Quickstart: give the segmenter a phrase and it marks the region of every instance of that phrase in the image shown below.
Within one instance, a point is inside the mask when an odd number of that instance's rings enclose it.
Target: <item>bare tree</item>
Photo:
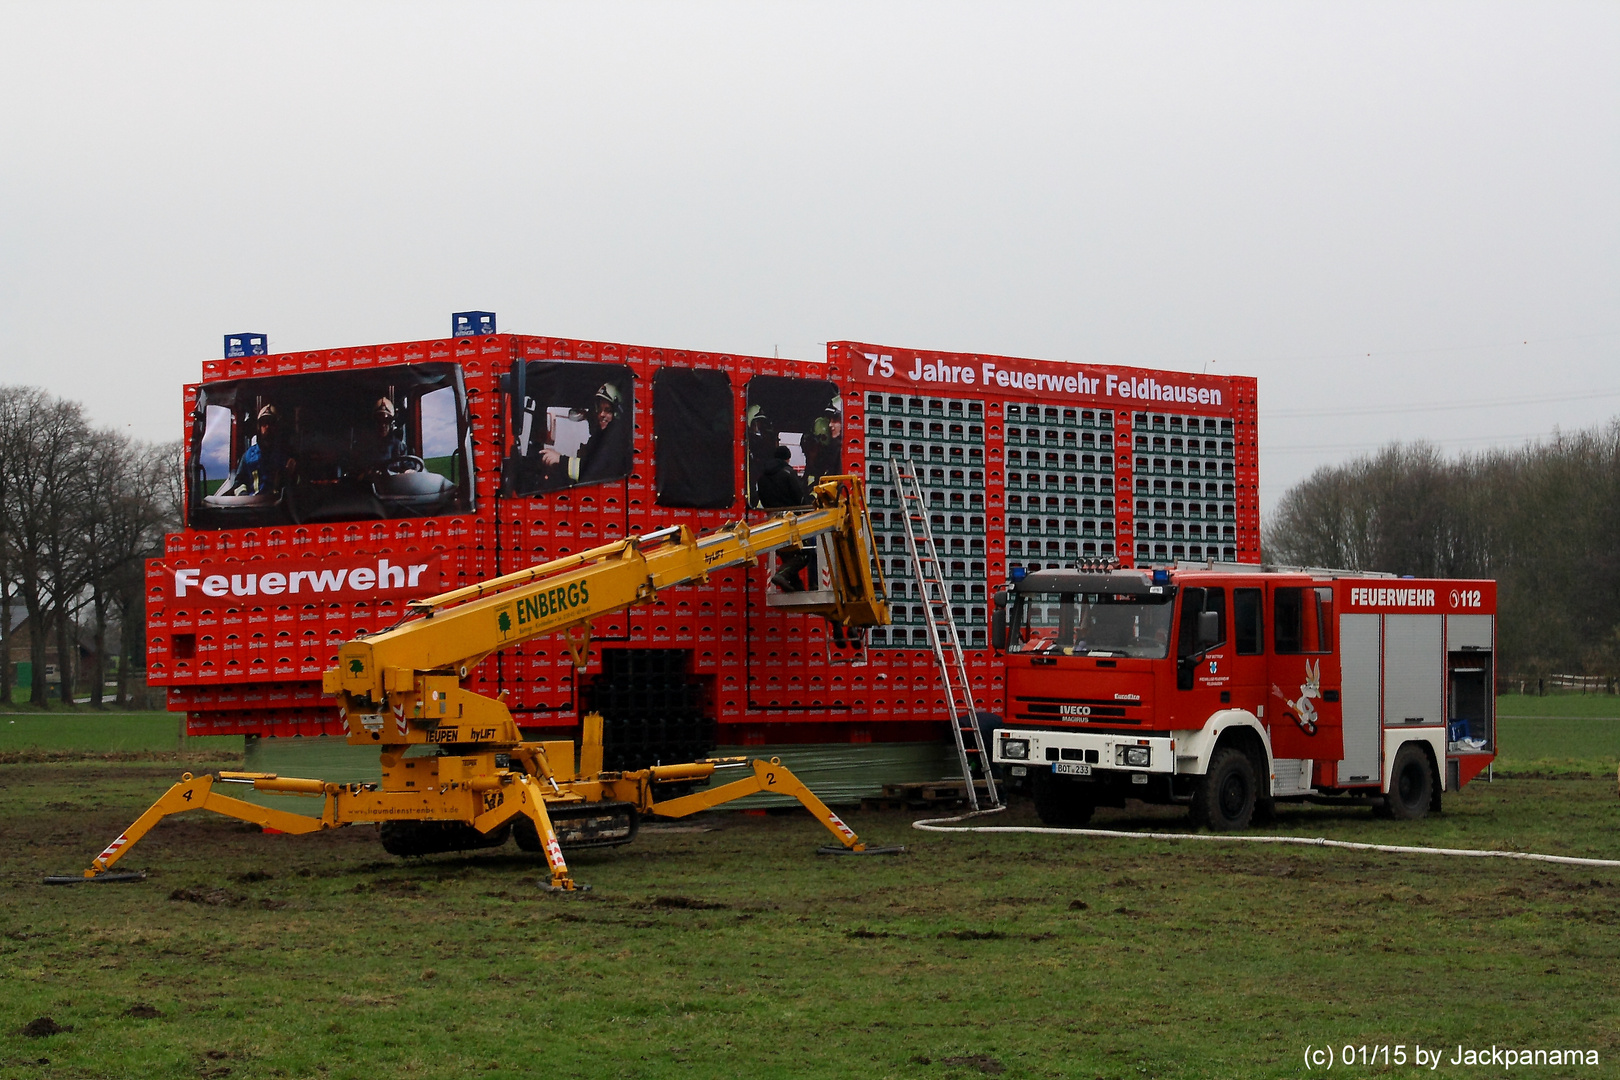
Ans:
[[[72,655],[64,628],[69,604],[82,583],[81,556],[77,549],[77,524],[86,500],[85,467],[90,444],[88,427],[78,404],[57,399],[33,387],[7,389],[7,422],[0,432],[0,464],[4,470],[5,515],[8,520],[6,539],[13,574],[31,624],[32,704],[45,705],[47,634],[56,629],[63,699],[72,701]]]
[[[115,432],[95,432],[85,466],[93,496],[87,500],[81,515],[82,555],[93,621],[94,665],[90,677],[90,704],[101,708],[107,672],[108,626],[115,607],[140,620],[144,605],[130,603],[128,594],[137,588],[136,597],[144,592],[143,558],[161,550],[163,528],[168,518],[164,503],[172,448],[141,445]],[[124,700],[122,683],[118,700]]]
[[[1322,468],[1285,494],[1266,529],[1264,550],[1273,561],[1429,576],[1488,577],[1498,580],[1498,642],[1503,664],[1529,675],[1556,670],[1611,674],[1620,669],[1620,423],[1602,429],[1563,435],[1533,447],[1446,459],[1431,446],[1398,443],[1346,464]]]
[[[130,673],[138,660],[144,667],[145,645],[145,559],[163,555],[165,533],[179,527],[183,495],[183,456],[180,442],[139,446],[131,461],[132,500],[124,507],[122,558],[112,565],[99,588],[117,613],[119,632],[117,704],[127,707],[130,703]]]

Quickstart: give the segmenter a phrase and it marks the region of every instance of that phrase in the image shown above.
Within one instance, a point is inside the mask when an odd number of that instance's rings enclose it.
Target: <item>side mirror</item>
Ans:
[[[1005,651],[1007,643],[1007,613],[1008,597],[1005,591],[994,593],[991,601],[990,642],[993,648],[999,651]]]
[[[1197,644],[1202,649],[1206,649],[1220,643],[1220,616],[1218,612],[1206,611],[1200,613],[1197,630]]]

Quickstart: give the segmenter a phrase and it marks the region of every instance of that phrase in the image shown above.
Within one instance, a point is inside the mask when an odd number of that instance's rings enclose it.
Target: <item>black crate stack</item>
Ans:
[[[716,744],[716,722],[708,706],[706,684],[691,675],[691,651],[682,649],[603,649],[602,671],[583,688],[583,712],[599,712],[604,718],[604,769],[620,771],[699,760],[711,752]]]

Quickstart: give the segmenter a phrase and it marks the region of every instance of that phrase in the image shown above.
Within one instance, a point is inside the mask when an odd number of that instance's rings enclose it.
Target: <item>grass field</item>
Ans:
[[[1495,767],[1498,776],[1534,775],[1581,775],[1614,777],[1620,764],[1620,697],[1605,695],[1556,695],[1544,697],[1509,695],[1497,699],[1499,726],[1499,755]]]
[[[1210,843],[917,833],[903,813],[852,813],[850,823],[870,841],[909,845],[899,858],[816,858],[825,836],[807,817],[722,814],[647,831],[630,847],[573,856],[574,873],[595,891],[563,898],[539,892],[540,866],[513,850],[406,862],[385,856],[368,828],[307,837],[273,836],[222,818],[166,821],[124,861],[152,872],[145,883],[42,887],[41,875],[77,871],[175,778],[173,762],[82,759],[0,764],[0,1076],[339,1077],[476,1075],[594,1077],[1275,1077],[1300,1075],[1306,1045],[1477,1047],[1576,1048],[1600,1053],[1602,1067],[1514,1069],[1532,1076],[1615,1075],[1620,1055],[1620,870]],[[1445,815],[1402,824],[1337,807],[1284,808],[1274,831],[1389,843],[1531,850],[1620,859],[1620,804],[1609,779],[1503,777],[1448,796]],[[1179,810],[1139,807],[1098,813],[1100,827],[1181,828]],[[1548,721],[1575,758],[1604,752],[1580,721]],[[67,1032],[31,1039],[19,1029],[46,1015]],[[123,743],[133,753],[174,749],[171,720],[156,744]],[[1332,1076],[1417,1075],[1415,1068],[1377,1067]],[[997,824],[1035,823],[1018,804]],[[52,750],[52,737],[34,737],[31,754]],[[82,745],[84,734],[64,728],[57,740]],[[1445,1066],[1424,1075],[1478,1075]]]
[[[1546,696],[1507,694],[1497,698],[1498,714],[1513,717],[1537,716],[1542,717],[1591,718],[1597,717],[1620,718],[1620,696],[1603,694],[1557,694]]]
[[[0,715],[0,762],[11,760],[142,755],[151,757],[172,756],[180,751],[180,715],[167,712],[124,712],[110,710],[98,713],[85,710],[56,714]],[[243,736],[208,736],[187,738],[184,749],[187,754],[241,757]]]

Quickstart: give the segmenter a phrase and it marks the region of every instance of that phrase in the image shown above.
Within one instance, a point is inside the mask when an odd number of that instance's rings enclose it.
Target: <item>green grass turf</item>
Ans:
[[[816,858],[828,836],[808,817],[724,814],[645,832],[631,847],[573,855],[574,874],[595,891],[560,897],[540,892],[541,865],[513,850],[405,861],[385,856],[366,827],[302,837],[266,834],[228,819],[190,815],[164,822],[122,863],[152,871],[145,883],[42,887],[41,874],[77,871],[175,779],[172,765],[85,763],[0,765],[0,1076],[289,1077],[461,1076],[654,1077],[1294,1077],[1307,1044],[1555,1047],[1598,1051],[1602,1068],[1513,1070],[1529,1076],[1612,1075],[1620,1053],[1620,870],[1200,842],[923,834],[902,813],[852,813],[850,822],[868,841],[910,845],[900,858]],[[1530,850],[1620,859],[1620,806],[1610,781],[1502,778],[1447,795],[1445,814],[1412,824],[1375,819],[1366,809],[1285,806],[1273,831],[1376,842]],[[1101,827],[1182,828],[1180,810],[1136,807],[1098,812]],[[35,1039],[18,1030],[43,1015],[72,1031]],[[1410,1068],[1335,1070],[1330,1076],[1419,1075]],[[1036,824],[1025,803],[995,823]],[[1484,1075],[1445,1067],[1422,1075]]]
[[[84,711],[49,714],[0,715],[0,761],[79,756],[169,754],[179,751],[182,714],[163,712]],[[187,737],[184,750],[189,754],[242,756],[243,736]]]
[[[1498,698],[1499,754],[1494,767],[1498,775],[1579,775],[1614,778],[1620,765],[1620,697],[1605,695],[1560,695],[1545,697],[1507,695]]]
[[[1557,694],[1546,696],[1507,694],[1497,698],[1498,714],[1516,717],[1551,717],[1582,718],[1597,717],[1620,719],[1620,695],[1596,694]]]

